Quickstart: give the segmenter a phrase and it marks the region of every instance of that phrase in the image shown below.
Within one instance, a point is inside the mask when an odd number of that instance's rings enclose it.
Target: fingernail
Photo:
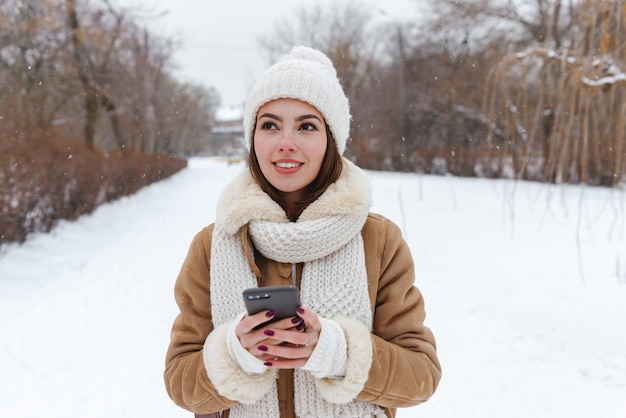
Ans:
[[[299,307],[298,306],[297,311],[298,313],[303,314],[305,311],[303,308]]]
[[[267,367],[271,367],[273,364],[270,362],[266,362],[263,364]]]
[[[264,352],[268,351],[268,347],[264,346],[260,345],[262,346],[258,346],[257,348],[259,351],[263,351]]]
[[[264,334],[268,336],[274,336],[275,334],[273,330],[264,330]]]
[[[296,317],[292,319],[292,323],[294,324],[298,324],[298,323],[302,322],[302,319],[298,317]]]
[[[275,316],[276,312],[272,310],[271,310],[266,313],[266,317],[271,317]]]
[[[296,329],[300,331],[304,329],[306,326],[304,322],[300,323],[300,324],[296,326]]]

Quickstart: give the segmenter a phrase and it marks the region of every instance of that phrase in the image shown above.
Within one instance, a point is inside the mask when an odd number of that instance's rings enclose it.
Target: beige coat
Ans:
[[[362,230],[364,244],[373,322],[371,337],[373,352],[369,378],[357,398],[383,407],[388,417],[395,417],[396,408],[413,406],[429,399],[435,391],[441,377],[441,368],[437,357],[434,336],[423,323],[425,316],[424,301],[420,292],[414,285],[414,265],[409,249],[396,225],[381,215],[370,214]],[[220,395],[209,379],[204,366],[202,352],[206,338],[213,329],[210,308],[210,260],[213,225],[198,232],[192,243],[175,285],[175,296],[180,312],[173,324],[170,344],[167,352],[164,378],[168,393],[175,403],[191,412],[206,413],[229,409],[235,402]],[[292,265],[267,259],[248,246],[247,227],[241,228],[241,240],[251,268],[259,280],[259,286],[287,285],[292,283]],[[292,370],[281,370],[277,382],[281,418],[295,418]],[[302,266],[297,269],[299,281]]]

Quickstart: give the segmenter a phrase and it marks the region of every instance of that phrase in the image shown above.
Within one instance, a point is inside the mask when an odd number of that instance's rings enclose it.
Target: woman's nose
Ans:
[[[294,139],[294,135],[292,131],[288,130],[285,130],[283,135],[279,143],[279,149],[282,151],[295,151],[297,150],[297,146]]]

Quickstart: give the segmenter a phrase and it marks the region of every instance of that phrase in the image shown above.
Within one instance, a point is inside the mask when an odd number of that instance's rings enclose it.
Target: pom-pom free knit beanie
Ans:
[[[338,79],[336,71],[330,59],[320,51],[308,47],[298,46],[281,60],[269,68],[256,82],[249,93],[244,112],[244,124],[246,144],[250,149],[258,109],[267,102],[281,98],[298,99],[315,107],[323,116],[332,133],[340,156],[344,153],[349,135],[350,123],[351,118],[348,100]]]

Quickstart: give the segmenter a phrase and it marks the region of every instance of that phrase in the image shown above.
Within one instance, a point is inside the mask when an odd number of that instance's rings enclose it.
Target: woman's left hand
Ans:
[[[271,328],[271,325],[266,328],[272,331],[274,335],[270,336],[266,333],[267,338],[283,342],[277,345],[270,344],[261,346],[261,351],[271,358],[265,362],[265,366],[281,369],[292,369],[299,368],[305,365],[315,348],[318,341],[322,327],[321,323],[317,315],[307,308],[299,307],[297,313],[298,317],[304,320],[304,330],[297,330],[294,328],[288,330]]]

